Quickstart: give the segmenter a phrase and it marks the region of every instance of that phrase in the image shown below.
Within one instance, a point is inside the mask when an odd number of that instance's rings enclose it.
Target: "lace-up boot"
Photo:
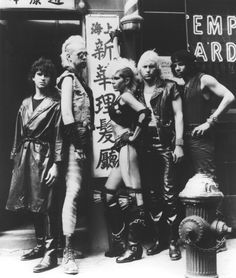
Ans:
[[[62,264],[64,271],[64,273],[69,274],[77,274],[78,272],[78,268],[75,259],[74,254],[74,250],[72,249],[71,238],[72,237],[66,237],[66,246],[63,253],[63,257]]]

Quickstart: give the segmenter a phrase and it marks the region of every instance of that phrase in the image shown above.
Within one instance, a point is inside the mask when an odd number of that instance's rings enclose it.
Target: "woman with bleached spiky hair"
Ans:
[[[145,227],[144,216],[143,200],[136,148],[136,144],[143,127],[147,125],[150,117],[150,110],[144,107],[144,105],[137,101],[133,94],[136,88],[136,77],[137,75],[135,66],[133,62],[124,58],[119,58],[111,62],[107,69],[107,76],[111,78],[114,90],[119,93],[117,98],[109,108],[109,114],[113,128],[115,139],[114,149],[119,152],[119,165],[112,170],[105,185],[105,203],[107,219],[112,231],[112,243],[109,250],[105,254],[105,256],[112,257],[118,257],[116,260],[117,263],[124,263],[142,258],[142,248],[138,234],[141,228]],[[128,215],[128,223],[124,221],[121,209],[118,200],[117,192],[123,181],[129,194]],[[126,249],[126,234],[128,234],[128,243]]]

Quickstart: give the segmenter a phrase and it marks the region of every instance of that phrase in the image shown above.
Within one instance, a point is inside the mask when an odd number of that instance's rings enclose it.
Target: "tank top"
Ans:
[[[108,111],[109,115],[111,120],[115,122],[117,124],[123,127],[128,128],[132,128],[135,120],[136,118],[136,111],[132,109],[129,105],[126,104],[122,105],[120,103],[120,97],[119,97],[109,106]]]
[[[211,113],[211,105],[210,100],[205,99],[203,95],[204,90],[201,90],[200,86],[201,84],[200,80],[204,73],[199,73],[192,78],[187,85],[185,85],[183,97],[183,107],[184,123],[186,126],[191,125],[198,125],[204,123]]]

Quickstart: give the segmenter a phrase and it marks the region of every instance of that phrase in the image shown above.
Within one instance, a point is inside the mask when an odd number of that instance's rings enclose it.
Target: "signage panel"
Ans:
[[[115,31],[119,26],[119,17],[115,15],[86,15],[86,36],[88,56],[88,67],[89,85],[93,91],[95,110],[95,130],[93,133],[93,173],[94,177],[105,177],[109,175],[110,170],[118,164],[118,154],[115,150],[111,149],[114,143],[113,132],[108,113],[108,107],[116,98],[116,94],[113,89],[110,79],[106,77],[106,68],[110,61],[118,57],[119,53],[117,39],[112,40],[110,33]]]
[[[38,9],[36,8],[45,9],[74,9],[75,7],[75,5],[74,0],[0,0],[0,9],[17,8],[25,8]]]

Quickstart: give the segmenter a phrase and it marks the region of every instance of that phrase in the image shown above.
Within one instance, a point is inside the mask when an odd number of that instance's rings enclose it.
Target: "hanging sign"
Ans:
[[[75,9],[75,5],[74,0],[0,0],[0,9],[13,8],[31,8],[36,9],[34,8],[47,9]]]
[[[108,107],[113,103],[116,98],[116,95],[114,91],[110,80],[105,74],[107,66],[111,60],[119,56],[118,44],[116,39],[111,39],[110,33],[118,29],[119,23],[119,18],[115,15],[86,15],[86,36],[88,56],[88,67],[89,85],[93,92],[95,111],[95,130],[93,134],[93,177],[105,177],[109,175],[110,170],[118,164],[118,153],[110,148],[114,145],[114,141],[112,127],[109,122],[110,120],[108,113]]]

